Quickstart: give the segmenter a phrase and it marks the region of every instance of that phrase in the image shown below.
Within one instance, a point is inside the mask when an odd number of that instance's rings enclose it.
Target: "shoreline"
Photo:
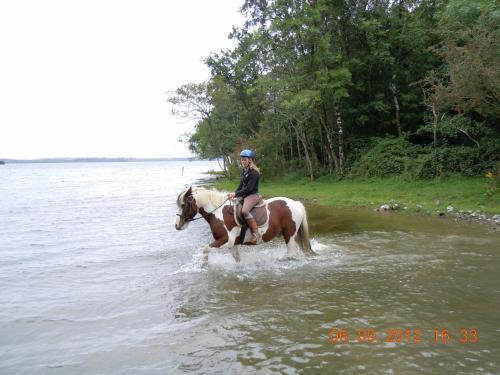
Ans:
[[[171,161],[173,162],[178,161],[193,161],[202,160],[195,157],[160,158],[140,158],[118,157],[115,158],[111,157],[64,157],[60,158],[48,158],[26,159],[12,159],[6,158],[0,159],[0,165],[15,164],[24,164],[69,163],[98,163],[121,162],[148,162]]]
[[[461,211],[448,210],[445,212],[438,210],[431,213],[413,210],[410,211],[404,208],[394,207],[389,203],[373,209],[376,212],[390,212],[403,213],[407,212],[412,214],[443,218],[444,219],[452,220],[458,222],[464,222],[464,221],[495,226],[500,230],[500,214],[488,214],[476,211]]]
[[[302,179],[278,178],[271,180],[265,180],[261,183],[260,192],[264,197],[277,196],[284,196],[310,203],[333,207],[346,207],[361,208],[382,213],[386,212],[405,213],[442,218],[459,222],[468,222],[491,226],[495,230],[500,230],[500,192],[496,185],[491,188],[491,180],[479,177],[468,177],[455,176],[436,180],[403,181],[396,178],[391,178],[372,180],[337,180],[326,178],[312,182]],[[209,185],[219,190],[232,191],[239,182],[234,179],[230,181],[220,176]]]

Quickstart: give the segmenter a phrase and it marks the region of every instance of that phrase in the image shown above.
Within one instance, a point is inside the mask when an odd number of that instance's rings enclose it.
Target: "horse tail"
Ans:
[[[304,253],[304,254],[309,256],[312,255],[316,255],[316,253],[312,250],[309,235],[308,223],[306,210],[304,206],[301,202],[298,202],[300,209],[302,212],[302,220],[298,229],[296,238],[297,242]]]

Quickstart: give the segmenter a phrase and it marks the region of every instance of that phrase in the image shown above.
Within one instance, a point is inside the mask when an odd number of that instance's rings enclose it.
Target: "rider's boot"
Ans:
[[[245,244],[254,245],[255,245],[261,242],[262,238],[259,232],[258,231],[258,227],[255,219],[253,218],[248,218],[250,219],[246,219],[246,221],[251,230],[252,234],[252,239]]]

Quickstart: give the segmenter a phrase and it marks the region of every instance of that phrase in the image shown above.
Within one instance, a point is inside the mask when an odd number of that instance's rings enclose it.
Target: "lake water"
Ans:
[[[243,261],[237,265],[224,248],[210,255],[208,267],[201,267],[201,247],[212,241],[208,225],[202,220],[193,222],[186,231],[175,231],[176,197],[183,188],[207,178],[202,172],[219,168],[216,162],[147,162],[125,163],[14,164],[0,166],[0,374],[333,374],[441,374],[500,374],[500,235],[488,227],[419,216],[374,213],[368,210],[308,206],[313,246],[319,256],[307,259],[284,260],[285,246],[281,241],[239,250]]]

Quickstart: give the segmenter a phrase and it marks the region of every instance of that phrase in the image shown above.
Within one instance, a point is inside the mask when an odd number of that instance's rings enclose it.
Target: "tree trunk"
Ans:
[[[395,122],[397,130],[398,137],[401,137],[402,135],[401,125],[400,120],[400,108],[398,99],[397,94],[397,90],[395,86],[395,84],[391,84],[391,91],[392,91],[395,108]]]
[[[338,170],[338,159],[335,153],[334,148],[332,137],[332,136],[328,127],[328,119],[325,107],[323,105],[323,110],[324,120],[322,123],[324,131],[325,131],[327,142],[326,152],[327,152],[329,168],[329,173],[332,174],[333,172],[333,165],[335,170]]]
[[[343,128],[342,121],[340,113],[338,106],[335,106],[336,120],[338,130],[339,138],[339,164],[338,173],[342,175],[343,173],[344,162],[345,160],[343,144],[344,144],[343,133]]]
[[[318,147],[320,148],[320,152],[321,158],[320,156],[319,161],[324,169],[326,169],[328,161],[328,156],[327,158],[326,151],[324,146],[325,144],[324,135],[320,128],[319,137],[319,143]],[[319,119],[320,125],[322,121],[320,118]]]
[[[305,134],[302,129],[301,132],[300,140],[303,146],[305,159],[306,159],[306,163],[309,176],[311,181],[315,180],[314,179],[314,175],[312,162],[311,157],[309,153],[309,147],[307,139]]]
[[[229,180],[233,179],[232,178],[231,169],[229,168],[230,164],[230,159],[228,155],[227,155],[225,156],[224,157],[224,169]]]
[[[466,135],[467,138],[476,144],[477,147],[481,147],[480,146],[479,142],[470,136],[466,130],[462,129],[459,127],[456,128],[465,135]]]
[[[432,105],[433,123],[433,147],[436,148],[437,146],[437,131],[438,115],[437,115],[435,102],[436,101],[432,100]]]
[[[228,167],[230,163],[230,160],[228,155],[223,154],[223,163],[222,167],[224,175],[230,180],[232,178],[229,167]],[[220,167],[220,163],[219,161],[219,165]]]
[[[333,169],[338,170],[338,159],[335,153],[333,143],[332,137],[329,130],[326,126],[324,126],[325,134],[326,132],[327,143],[327,147],[326,149],[328,157],[329,167],[329,173],[331,174],[333,173]]]
[[[298,156],[299,162],[303,161],[302,160],[302,156],[300,150],[299,134],[297,130],[296,131],[296,140]]]

